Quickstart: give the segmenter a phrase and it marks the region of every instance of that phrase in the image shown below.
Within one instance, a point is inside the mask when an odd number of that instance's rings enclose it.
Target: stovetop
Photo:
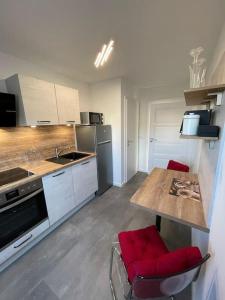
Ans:
[[[18,181],[19,180],[26,178],[33,175],[33,173],[21,168],[14,168],[4,171],[0,172],[0,186],[4,186],[3,185]]]

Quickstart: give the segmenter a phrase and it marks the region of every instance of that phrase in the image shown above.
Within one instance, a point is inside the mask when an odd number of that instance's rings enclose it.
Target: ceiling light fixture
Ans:
[[[103,66],[104,64],[108,59],[111,53],[114,48],[113,45],[114,45],[114,41],[112,40],[110,40],[108,44],[109,45],[104,44],[101,51],[98,54],[96,58],[95,63],[94,63],[96,68],[100,67],[98,66]]]

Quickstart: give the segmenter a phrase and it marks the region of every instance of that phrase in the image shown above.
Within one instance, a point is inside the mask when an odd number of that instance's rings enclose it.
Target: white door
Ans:
[[[138,116],[139,108],[138,104],[135,100],[131,99],[126,99],[125,97],[125,125],[126,129],[125,136],[125,182],[129,181],[137,172],[137,165],[138,145],[137,140],[138,134]]]
[[[48,213],[50,225],[54,224],[72,210],[76,205],[74,192],[73,187],[72,172],[72,168],[67,168],[69,169],[64,169],[44,177],[43,180],[44,191]]]
[[[73,123],[80,124],[80,116],[79,101],[79,97],[78,90],[64,86],[55,84],[55,90],[57,102],[59,120],[59,124],[68,124]]]
[[[186,140],[180,138],[180,129],[184,112],[187,110],[184,101],[179,101],[175,102],[154,103],[150,104],[150,117],[149,140],[149,162],[148,167],[149,173],[155,167],[166,168],[169,160],[171,159],[179,161],[188,164],[191,168],[194,162],[193,162],[197,149],[198,141]]]

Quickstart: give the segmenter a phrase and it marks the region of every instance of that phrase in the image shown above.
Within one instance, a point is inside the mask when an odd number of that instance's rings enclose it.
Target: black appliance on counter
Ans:
[[[16,100],[15,95],[6,93],[1,93],[0,91],[0,127],[15,127],[16,125]]]
[[[209,110],[196,110],[186,111],[184,115],[194,114],[196,115],[200,115],[200,118],[199,125],[209,125],[211,123],[212,115],[212,111],[211,109]]]
[[[200,118],[199,125],[209,125],[211,121],[212,115],[212,110],[190,110],[192,111],[187,111],[183,114],[186,115],[193,114],[200,115]],[[181,125],[180,132],[181,133],[182,133],[183,127],[183,120]]]
[[[208,109],[210,110],[196,110],[186,111],[184,115],[194,114],[199,115],[200,115],[200,119],[198,129],[197,135],[200,137],[218,137],[219,135],[219,127],[214,125],[210,125],[212,121],[213,113],[212,109]],[[182,134],[183,125],[183,121],[181,127],[180,131]]]
[[[198,136],[203,137],[218,137],[219,135],[219,130],[220,130],[219,126],[211,125],[199,125],[198,130]]]
[[[36,179],[31,179],[26,183],[18,182],[16,188],[11,188],[1,193],[0,194],[0,251],[12,243],[16,243],[13,247],[18,249],[25,243],[32,239],[31,230],[40,225],[44,222],[48,220],[48,216],[44,193],[43,189],[42,180],[34,178]],[[6,185],[4,184],[15,182],[27,177],[33,176],[33,174],[21,168],[17,168],[1,172],[0,173],[0,179],[1,177],[0,185]]]
[[[81,122],[82,125],[103,125],[103,115],[102,113],[94,112],[80,112]]]

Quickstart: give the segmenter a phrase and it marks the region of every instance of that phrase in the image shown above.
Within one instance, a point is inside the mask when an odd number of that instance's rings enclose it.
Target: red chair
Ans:
[[[189,166],[186,165],[179,162],[173,160],[169,160],[167,167],[167,169],[178,171],[185,172],[189,172]]]
[[[202,265],[209,259],[210,255],[208,254],[203,258],[198,247],[189,247],[183,248],[170,252],[161,238],[155,225],[142,229],[119,233],[118,237],[119,242],[112,247],[110,267],[110,284],[113,300],[118,300],[112,278],[114,257],[116,253],[117,262],[121,265],[120,270],[125,270],[126,282],[122,285],[129,288],[124,288],[124,299],[152,299],[160,297],[166,297],[174,300],[176,295],[197,279]],[[121,273],[120,278],[125,277]]]

